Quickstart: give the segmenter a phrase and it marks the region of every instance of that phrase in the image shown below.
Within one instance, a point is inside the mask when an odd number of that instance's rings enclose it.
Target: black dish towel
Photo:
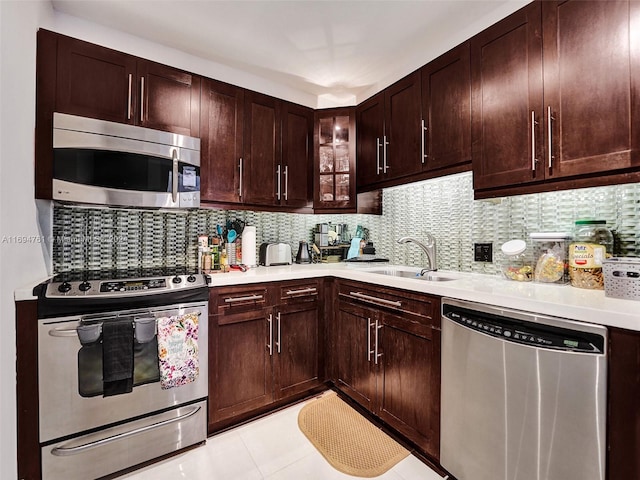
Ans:
[[[103,396],[106,397],[131,392],[133,387],[134,337],[134,332],[132,318],[119,320],[104,322],[102,326],[103,368]]]

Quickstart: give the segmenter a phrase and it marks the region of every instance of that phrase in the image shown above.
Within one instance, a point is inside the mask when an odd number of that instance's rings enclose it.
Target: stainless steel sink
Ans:
[[[437,272],[426,272],[422,277],[420,274],[420,270],[408,267],[406,268],[398,268],[391,267],[387,268],[373,269],[367,271],[370,273],[382,274],[383,275],[408,278],[425,281],[448,281],[457,280],[460,278]]]

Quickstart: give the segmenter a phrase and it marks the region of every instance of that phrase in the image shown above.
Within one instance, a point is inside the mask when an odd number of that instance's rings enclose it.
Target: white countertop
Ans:
[[[437,272],[441,274],[455,276],[456,280],[441,282],[435,282],[377,274],[369,271],[375,269],[394,268],[383,264],[369,264],[361,265],[341,263],[337,264],[292,265],[288,266],[260,267],[250,269],[246,272],[235,271],[211,275],[211,287],[333,276],[336,277],[465,300],[472,301],[603,325],[640,331],[640,301],[616,299],[605,296],[604,291],[579,289],[566,285],[549,285],[530,282],[517,282],[509,281],[497,276],[459,272]],[[32,294],[33,285],[15,290],[14,297],[16,301],[30,300],[35,299]]]

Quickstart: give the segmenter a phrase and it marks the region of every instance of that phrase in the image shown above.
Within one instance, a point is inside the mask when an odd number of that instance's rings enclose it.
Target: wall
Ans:
[[[384,190],[383,198],[383,215],[309,215],[242,211],[202,210],[185,212],[135,211],[116,209],[96,209],[56,207],[54,218],[54,236],[59,239],[53,247],[54,269],[59,272],[75,269],[124,268],[129,266],[154,267],[181,265],[197,266],[197,236],[202,233],[213,234],[217,225],[238,218],[256,227],[258,243],[279,241],[291,244],[294,255],[300,240],[313,241],[313,232],[317,223],[330,222],[348,224],[348,235],[354,235],[357,224],[367,228],[379,256],[389,258],[391,263],[407,265],[426,265],[427,261],[420,249],[412,244],[397,244],[396,239],[408,235],[423,241],[425,232],[431,232],[437,240],[438,265],[442,269],[495,274],[501,259],[498,247],[506,241],[517,238],[528,240],[532,232],[573,232],[575,219],[605,219],[617,237],[616,254],[636,255],[640,248],[639,219],[640,183],[517,196],[487,201],[473,200],[472,177],[470,172]],[[475,263],[473,255],[473,242],[493,243],[495,263]]]

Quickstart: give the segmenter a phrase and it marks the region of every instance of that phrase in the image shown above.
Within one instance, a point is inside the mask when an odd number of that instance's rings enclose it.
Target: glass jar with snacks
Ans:
[[[525,241],[521,240],[512,240],[504,243],[501,247],[503,255],[501,263],[501,272],[506,279],[517,281],[529,281],[533,280],[533,270],[532,263],[529,256],[526,252],[527,245]]]
[[[577,220],[575,224],[574,240],[569,247],[569,269],[571,285],[575,287],[587,289],[604,289],[603,261],[613,255],[613,236],[611,232],[606,226],[606,220]]]
[[[569,282],[568,267],[568,247],[573,235],[565,233],[532,233],[531,237],[533,245],[534,265],[534,281],[542,283],[565,284]]]

